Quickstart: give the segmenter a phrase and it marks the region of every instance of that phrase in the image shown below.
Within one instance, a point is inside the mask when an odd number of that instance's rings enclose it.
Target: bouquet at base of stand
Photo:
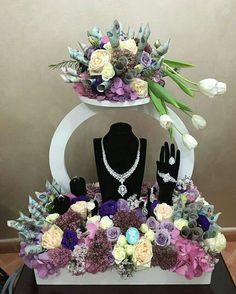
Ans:
[[[60,186],[54,182],[46,184],[46,192],[41,193],[36,192],[37,201],[30,197],[28,206],[30,217],[20,213],[20,217],[16,221],[8,220],[8,226],[18,230],[21,241],[20,255],[28,267],[36,269],[40,278],[45,278],[59,273],[61,268],[66,268],[73,275],[82,275],[88,273],[94,274],[115,268],[123,278],[130,278],[137,270],[157,266],[164,270],[172,271],[189,279],[200,276],[205,272],[212,272],[217,261],[217,256],[226,246],[225,236],[220,232],[220,227],[216,224],[219,214],[214,214],[214,206],[209,204],[201,195],[191,180],[187,178],[177,183],[173,196],[173,206],[158,202],[158,195],[152,195],[149,214],[144,213],[142,202],[146,203],[149,199],[148,192],[148,185],[143,185],[142,192],[138,200],[135,194],[127,199],[109,200],[102,203],[98,184],[87,184],[87,194],[78,197],[70,193],[63,195]],[[64,203],[63,208],[58,209],[58,199]]]
[[[60,68],[63,72],[62,77],[65,82],[73,84],[73,88],[80,96],[84,96],[98,101],[123,102],[132,101],[149,97],[160,115],[160,123],[162,127],[168,130],[171,136],[174,128],[181,133],[185,146],[190,149],[197,147],[197,141],[191,135],[183,133],[177,128],[169,115],[167,106],[175,107],[191,118],[194,128],[201,129],[206,126],[206,122],[204,118],[194,113],[192,109],[169,92],[166,86],[169,79],[173,82],[188,96],[193,97],[195,93],[199,92],[210,97],[225,93],[226,89],[226,84],[218,81],[213,78],[204,79],[199,82],[195,82],[180,74],[180,70],[194,67],[194,65],[189,63],[172,60],[166,58],[170,43],[170,39],[163,43],[158,40],[152,45],[148,42],[149,37],[151,33],[149,25],[145,26],[141,25],[137,34],[130,27],[126,32],[119,22],[115,20],[111,29],[104,34],[97,26],[87,32],[89,45],[78,42],[80,48],[75,49],[69,48],[70,60],[50,65],[51,69]]]

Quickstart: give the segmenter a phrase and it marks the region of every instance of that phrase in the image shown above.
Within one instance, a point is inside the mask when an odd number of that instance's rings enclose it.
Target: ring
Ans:
[[[175,164],[175,160],[174,157],[170,157],[169,162],[170,165],[174,165]]]

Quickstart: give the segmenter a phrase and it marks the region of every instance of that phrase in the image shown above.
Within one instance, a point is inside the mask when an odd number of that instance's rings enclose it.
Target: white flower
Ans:
[[[133,255],[134,249],[134,245],[127,244],[124,248],[125,248],[126,254],[129,256]]]
[[[120,47],[121,49],[125,49],[129,51],[134,54],[138,53],[137,52],[137,47],[136,43],[134,39],[127,39],[129,40],[120,41]]]
[[[174,222],[174,226],[179,230],[181,230],[184,226],[188,226],[188,220],[181,218],[180,219],[176,219]]]
[[[226,245],[226,239],[224,235],[222,233],[218,232],[218,234],[213,238],[211,238],[204,240],[204,244],[208,247],[209,251],[210,251],[214,253],[219,253],[223,251],[225,249]]]
[[[72,207],[70,207],[73,211],[79,213],[85,220],[87,216],[87,202],[85,201],[78,201],[74,204],[70,206]]]
[[[144,237],[148,240],[152,242],[153,240],[154,242],[155,235],[154,231],[150,229],[145,233]]]
[[[164,114],[160,116],[160,124],[164,129],[168,129],[172,127],[173,123],[173,122],[169,115],[165,114]]]
[[[92,211],[95,207],[95,205],[94,201],[91,201],[87,202],[87,207],[88,211]]]
[[[53,224],[60,215],[57,213],[52,213],[54,214],[49,214],[46,218],[46,222]]]
[[[160,222],[164,221],[165,220],[170,220],[172,216],[173,212],[173,211],[172,207],[165,203],[160,203],[162,204],[159,204],[155,207],[153,211],[155,215],[157,220]]]
[[[105,230],[108,229],[108,228],[113,226],[113,222],[108,216],[104,216],[104,218],[103,216],[100,222],[100,227]]]
[[[198,143],[194,137],[189,134],[185,133],[187,134],[183,134],[182,137],[183,142],[186,147],[191,150],[192,149],[196,148],[198,144]]]
[[[101,220],[101,216],[99,215],[95,215],[87,219],[87,223],[95,223],[100,221]]]
[[[222,82],[219,82],[215,79],[211,78],[207,78],[202,80],[198,83],[200,91],[207,96],[211,97],[212,98],[216,95],[224,94],[226,91],[226,84]]]
[[[102,49],[98,49],[92,53],[89,64],[89,72],[91,76],[94,75],[101,75],[103,69],[105,65],[106,64],[110,62],[110,53],[106,50]]]
[[[148,84],[147,82],[143,80],[138,78],[134,78],[130,84],[131,87],[133,91],[137,92],[138,97],[143,98],[147,96],[148,94]]]
[[[108,81],[109,80],[115,76],[115,72],[112,64],[110,63],[106,63],[108,64],[105,64],[102,70],[101,75],[102,73],[102,78],[104,81]]]
[[[207,124],[205,119],[202,116],[198,115],[193,115],[192,118],[192,122],[195,128],[198,129],[203,129],[206,125]]]
[[[117,243],[117,245],[121,246],[119,247],[123,247],[127,244],[126,237],[124,235],[120,235],[118,238]]]
[[[143,223],[140,227],[140,229],[142,233],[146,233],[149,229],[149,228],[147,224]]]
[[[113,251],[112,250],[112,255],[113,255],[115,259],[115,263],[118,264],[122,262],[126,257],[126,252],[124,248],[119,246],[115,245]]]

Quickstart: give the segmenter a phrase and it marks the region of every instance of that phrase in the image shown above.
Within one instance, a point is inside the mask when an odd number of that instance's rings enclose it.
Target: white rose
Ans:
[[[123,247],[127,244],[126,237],[124,235],[120,235],[118,238],[117,243],[118,246]]]
[[[53,224],[60,215],[57,213],[52,213],[54,214],[49,214],[46,218],[46,222]]]
[[[133,255],[134,249],[134,245],[127,244],[124,248],[125,248],[126,254],[129,256]]]
[[[90,75],[101,75],[103,69],[105,65],[105,64],[109,63],[110,59],[110,53],[106,50],[102,49],[98,49],[92,53],[91,58],[89,64],[89,71]]]
[[[101,73],[102,74],[102,78],[104,81],[108,81],[115,76],[115,72],[112,64],[110,63],[106,63],[108,64],[105,64]]]
[[[184,144],[189,150],[193,149],[197,147],[198,143],[194,137],[189,134],[185,133],[187,134],[183,134],[182,136],[182,139]]]
[[[211,252],[215,253],[219,253],[223,251],[225,249],[226,245],[226,239],[224,235],[221,233],[219,231],[215,238],[211,238],[204,240],[204,243],[208,248]]]
[[[95,207],[95,205],[94,201],[91,201],[87,202],[87,207],[88,211],[92,211]]]
[[[169,115],[165,114],[164,114],[160,116],[160,124],[164,129],[168,129],[172,127],[173,123],[173,122]]]
[[[158,204],[154,209],[154,211],[153,211],[158,221],[161,222],[165,220],[170,220],[172,216],[173,212],[173,211],[172,207],[165,203],[160,203],[162,204]]]
[[[198,115],[193,115],[192,118],[192,123],[196,129],[203,129],[206,125],[207,124],[205,119],[202,116]]]
[[[95,215],[87,219],[87,223],[93,223],[100,222],[101,218],[101,216],[99,215]]]
[[[142,233],[146,233],[149,229],[149,228],[147,224],[143,223],[140,227],[140,229]]]
[[[114,255],[115,263],[117,264],[121,263],[126,257],[126,252],[124,248],[116,245],[115,247],[114,245],[114,248],[112,252],[113,257]]]
[[[100,224],[100,228],[104,229],[104,230],[108,229],[108,228],[113,226],[113,221],[107,216],[105,216],[101,218]]]
[[[138,78],[134,78],[130,84],[131,87],[133,91],[135,91],[137,93],[138,97],[143,98],[147,96],[148,94],[148,84],[147,82],[143,80]]]
[[[154,230],[153,232],[150,228],[145,234],[144,237],[148,240],[152,242],[153,240],[154,242],[155,235]]]
[[[137,48],[138,50],[136,43],[134,39],[127,39],[129,40],[120,41],[120,47],[121,49],[125,49],[129,51],[134,54],[138,53],[137,52]]]
[[[77,201],[77,202],[69,207],[75,212],[79,213],[82,217],[83,218],[85,219],[87,216],[87,202],[85,201]]]
[[[188,220],[181,218],[174,221],[174,226],[179,230],[181,230],[184,226],[188,226]]]
[[[215,79],[211,78],[207,78],[202,80],[198,83],[199,89],[203,94],[212,98],[216,95],[224,94],[226,91],[226,84],[221,82],[219,82]]]

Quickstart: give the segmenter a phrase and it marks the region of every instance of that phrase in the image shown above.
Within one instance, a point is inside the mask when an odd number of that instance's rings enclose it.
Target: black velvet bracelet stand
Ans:
[[[115,123],[110,128],[109,132],[104,137],[103,142],[107,160],[111,168],[116,172],[122,174],[129,170],[133,165],[136,158],[138,147],[138,142],[137,137],[133,134],[131,125],[124,123]],[[110,174],[107,170],[104,164],[102,155],[101,138],[94,138],[94,151],[98,178],[103,202],[111,199],[116,200],[123,197],[118,192],[118,187],[120,186],[120,182],[112,176]],[[147,143],[146,139],[140,138],[140,158],[139,163],[136,169],[133,173],[124,183],[128,191],[123,198],[126,199],[135,193],[139,198],[143,181],[146,153],[146,147]]]

